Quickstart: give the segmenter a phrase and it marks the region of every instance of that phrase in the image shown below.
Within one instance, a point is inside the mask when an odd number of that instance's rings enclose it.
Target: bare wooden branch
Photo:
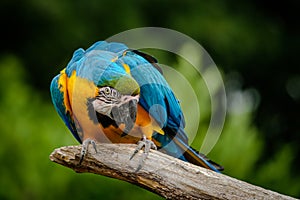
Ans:
[[[88,172],[106,176],[126,181],[138,185],[162,196],[168,199],[258,199],[295,199],[287,196],[268,190],[250,184],[210,170],[205,169],[169,156],[157,151],[151,150],[142,168],[137,173],[136,170],[139,164],[143,152],[139,152],[132,160],[129,159],[137,145],[131,144],[97,144],[97,153],[90,144],[87,154],[83,162],[79,166],[79,157],[82,146],[74,146],[62,147],[54,150],[50,156],[51,161],[61,164],[78,172]]]

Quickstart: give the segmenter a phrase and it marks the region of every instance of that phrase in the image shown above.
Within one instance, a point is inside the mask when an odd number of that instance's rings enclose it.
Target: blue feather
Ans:
[[[70,113],[66,113],[66,108],[64,104],[64,94],[58,89],[61,87],[58,83],[59,77],[61,76],[60,74],[53,78],[53,79],[50,86],[50,90],[53,104],[60,117],[62,118],[65,124],[71,132],[78,142],[82,142],[77,132],[75,124],[71,116],[70,117]]]

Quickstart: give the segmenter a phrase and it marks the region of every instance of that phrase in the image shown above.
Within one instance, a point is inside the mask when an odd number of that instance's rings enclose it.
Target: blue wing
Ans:
[[[76,139],[77,141],[81,143],[81,140],[77,132],[75,124],[71,116],[71,112],[66,109],[65,101],[66,102],[69,100],[65,98],[67,97],[65,93],[66,91],[64,87],[65,87],[65,85],[59,84],[59,79],[61,75],[62,74],[60,74],[53,78],[53,79],[50,86],[51,97],[55,108],[59,115],[63,120],[66,125]]]
[[[185,125],[183,114],[180,107],[179,103],[167,82],[166,81],[160,71],[145,59],[139,55],[132,51],[127,51],[125,55],[118,60],[125,63],[129,65],[131,69],[130,73],[133,77],[138,83],[140,87],[140,103],[145,110],[149,112],[151,116],[155,119],[162,128],[172,130],[170,133],[175,135],[176,134],[182,141],[187,142],[187,137],[183,130]]]

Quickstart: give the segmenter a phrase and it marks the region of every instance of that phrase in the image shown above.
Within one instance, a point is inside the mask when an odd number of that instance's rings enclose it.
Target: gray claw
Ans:
[[[97,153],[97,150],[95,141],[91,139],[87,139],[83,141],[82,146],[81,152],[80,154],[80,158],[79,165],[81,164],[84,158],[87,153],[89,145],[92,144],[94,148],[96,153]]]
[[[137,143],[138,146],[136,148],[134,152],[130,158],[130,161],[144,146],[144,151],[142,156],[139,162],[139,165],[137,169],[136,168],[136,172],[140,170],[142,167],[146,158],[147,158],[150,151],[150,149],[158,150],[157,149],[157,148],[153,141],[147,139],[145,138],[147,137],[143,136],[142,140]]]

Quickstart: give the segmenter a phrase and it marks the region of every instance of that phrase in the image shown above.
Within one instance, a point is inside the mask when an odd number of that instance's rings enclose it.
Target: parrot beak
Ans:
[[[121,97],[121,103],[113,107],[112,106],[111,113],[112,119],[115,121],[118,126],[124,123],[125,127],[121,136],[122,137],[128,135],[128,134],[134,126],[136,120],[137,112],[137,106],[139,98],[139,95],[133,96],[127,95],[125,95]]]
[[[105,96],[105,92],[106,91],[101,91],[101,95],[100,95],[95,98],[91,99],[88,108],[94,108],[90,111],[96,111],[97,115],[97,119],[102,125],[107,126],[108,119],[112,120],[123,132],[120,136],[126,136],[131,131],[135,124],[137,113],[137,107],[139,100],[139,95],[132,96],[130,95],[126,95],[120,94],[108,87],[104,87],[104,90],[110,89],[109,90],[110,93]],[[125,126],[120,127],[121,123]]]

